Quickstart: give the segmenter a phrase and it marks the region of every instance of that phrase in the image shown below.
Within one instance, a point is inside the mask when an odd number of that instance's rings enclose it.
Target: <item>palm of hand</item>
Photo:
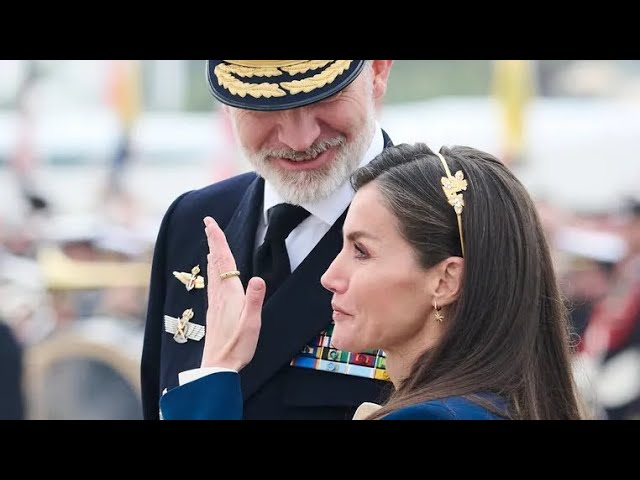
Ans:
[[[202,363],[201,367],[215,367],[228,368],[238,371],[251,361],[256,349],[261,323],[261,311],[266,289],[262,279],[254,278],[250,281],[245,294],[241,281],[237,276],[221,279],[220,274],[236,270],[236,264],[223,232],[212,218],[206,217],[205,222],[209,250],[207,270],[208,274],[207,288],[208,304],[206,319],[207,324]]]

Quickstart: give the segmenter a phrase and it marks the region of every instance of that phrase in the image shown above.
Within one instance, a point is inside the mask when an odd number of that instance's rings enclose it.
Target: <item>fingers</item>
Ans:
[[[213,283],[217,284],[220,283],[220,275],[226,272],[235,271],[237,267],[233,256],[226,239],[225,235],[213,218],[209,217],[205,217],[204,222],[209,250],[208,261],[208,270],[209,284]]]
[[[256,343],[260,331],[261,323],[262,308],[266,291],[266,285],[263,279],[255,277],[248,282],[246,293],[246,299],[241,318],[241,322],[243,333],[256,337]]]
[[[264,280],[258,277],[254,277],[248,282],[246,293],[246,300],[243,315],[252,315],[256,314],[259,316],[261,315],[262,307],[264,301],[266,290],[266,285]]]

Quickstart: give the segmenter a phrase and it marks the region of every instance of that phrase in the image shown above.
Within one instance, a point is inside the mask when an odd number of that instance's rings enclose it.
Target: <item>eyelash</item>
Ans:
[[[365,250],[354,243],[353,245],[354,247],[355,252],[356,250],[355,258],[362,260],[362,259],[366,259],[368,256]]]

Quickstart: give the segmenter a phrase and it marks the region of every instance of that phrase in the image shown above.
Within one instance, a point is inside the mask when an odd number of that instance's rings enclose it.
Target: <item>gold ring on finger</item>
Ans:
[[[236,270],[235,271],[231,271],[220,274],[220,279],[222,280],[236,276],[240,276],[240,272]]]

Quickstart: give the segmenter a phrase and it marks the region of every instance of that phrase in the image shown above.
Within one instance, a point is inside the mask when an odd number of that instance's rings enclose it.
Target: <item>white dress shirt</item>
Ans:
[[[330,229],[335,222],[346,210],[353,198],[354,192],[348,181],[328,197],[319,201],[301,205],[311,214],[292,231],[285,241],[290,260],[291,270],[294,271]],[[285,201],[268,182],[265,182],[263,208],[263,213],[260,217],[256,235],[256,250],[263,242],[267,227],[267,213],[270,208]],[[369,147],[358,167],[366,165],[384,149],[384,139],[380,125],[376,122],[376,131]],[[179,373],[179,384],[182,385],[213,373],[232,370],[214,367],[198,368]]]

